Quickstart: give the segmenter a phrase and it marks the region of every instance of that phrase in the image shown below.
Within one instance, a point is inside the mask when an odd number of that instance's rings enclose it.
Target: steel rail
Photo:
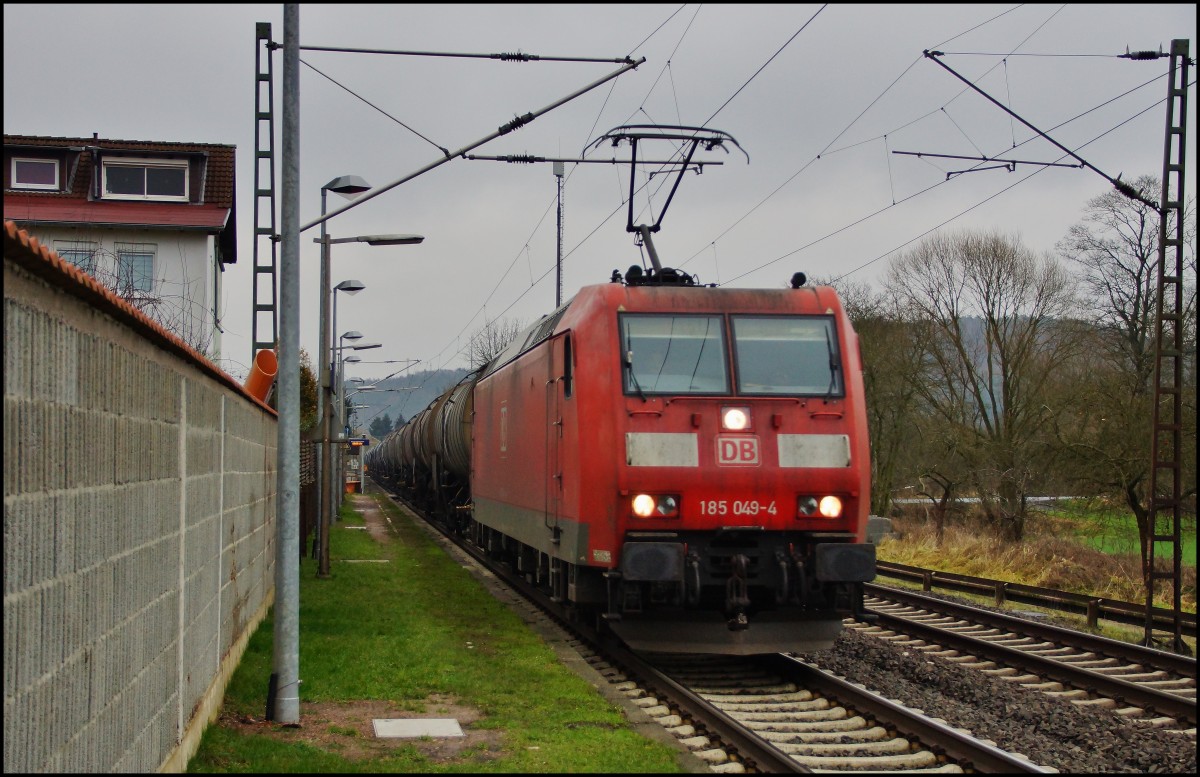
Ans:
[[[1055,773],[1056,769],[1044,767],[988,744],[949,725],[935,720],[848,681],[834,676],[814,665],[795,657],[778,654],[765,660],[783,675],[798,675],[803,686],[836,700],[844,706],[866,714],[887,725],[904,726],[899,735],[917,739],[920,744],[941,755],[962,765],[966,770],[987,773]]]
[[[1057,681],[1075,688],[1114,699],[1122,703],[1140,707],[1150,713],[1168,716],[1195,726],[1197,721],[1196,702],[1180,696],[1046,658],[1014,648],[867,608],[867,612],[877,617],[876,625],[887,627],[940,645],[962,649],[973,655]]]
[[[953,615],[976,622],[1055,642],[1061,645],[1147,665],[1193,679],[1197,679],[1197,662],[1195,658],[1078,631],[1051,624],[1043,623],[928,596],[909,591],[882,587],[875,584],[864,584],[865,593],[896,602]]]
[[[997,605],[1009,601],[1087,616],[1089,625],[1095,626],[1098,618],[1143,627],[1146,617],[1145,605],[1071,592],[1067,592],[928,569],[892,562],[876,561],[879,576],[921,582],[926,590],[934,588],[985,596],[994,596]],[[1183,633],[1193,637],[1197,636],[1197,617],[1195,613],[1182,613]],[[1163,608],[1154,608],[1155,622],[1167,624],[1173,622],[1173,611]]]
[[[737,755],[747,768],[770,773],[807,773],[811,771],[769,742],[758,736],[714,705],[700,697],[625,647],[610,640],[603,640],[602,645],[605,654],[614,659],[638,678],[638,683],[653,691],[654,695],[668,700],[671,706],[693,720],[699,734],[702,728],[719,741],[722,748]]]

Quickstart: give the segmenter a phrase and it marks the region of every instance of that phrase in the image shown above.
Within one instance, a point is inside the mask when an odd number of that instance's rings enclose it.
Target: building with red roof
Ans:
[[[4,135],[4,188],[3,215],[80,269],[89,273],[127,302],[170,330],[192,347],[214,359],[220,356],[223,275],[226,265],[236,262],[235,145],[215,144],[34,136]]]

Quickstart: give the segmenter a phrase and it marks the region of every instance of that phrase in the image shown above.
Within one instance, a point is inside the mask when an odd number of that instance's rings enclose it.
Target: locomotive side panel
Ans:
[[[475,388],[475,412],[473,424],[471,485],[475,520],[549,556],[573,561],[586,553],[588,534],[586,525],[564,514],[565,505],[559,487],[564,444],[558,437],[558,416],[561,369],[555,370],[554,357],[555,341],[550,339],[479,381]]]
[[[572,396],[564,402],[563,456],[566,515],[588,527],[589,544],[575,556],[574,562],[603,570],[614,568],[619,560],[622,538],[622,519],[618,502],[620,454],[616,453],[618,445],[623,445],[622,419],[614,406],[614,397],[620,395],[619,344],[616,334],[614,305],[595,286],[577,295],[563,323],[570,326],[570,356],[572,363]]]

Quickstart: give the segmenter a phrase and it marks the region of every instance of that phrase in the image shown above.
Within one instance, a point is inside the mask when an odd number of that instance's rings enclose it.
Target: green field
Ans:
[[[1089,504],[1083,500],[1061,504],[1046,512],[1047,516],[1056,519],[1058,527],[1066,527],[1072,537],[1086,546],[1110,555],[1139,554],[1139,537],[1135,518],[1126,510]],[[1196,521],[1195,515],[1185,515],[1181,526],[1182,552],[1183,563],[1194,567],[1197,563]],[[1170,559],[1170,544],[1160,544],[1156,549],[1156,557],[1163,559]]]

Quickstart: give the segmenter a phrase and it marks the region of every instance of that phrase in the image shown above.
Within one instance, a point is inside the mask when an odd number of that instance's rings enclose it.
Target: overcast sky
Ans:
[[[702,283],[780,288],[795,271],[877,285],[892,254],[935,228],[996,228],[1017,233],[1035,251],[1050,251],[1108,182],[1092,170],[1028,165],[950,176],[978,162],[893,154],[897,151],[1074,162],[921,52],[943,50],[943,62],[1108,176],[1162,174],[1168,60],[1134,61],[1114,56],[1129,50],[1170,50],[1171,39],[1188,38],[1196,55],[1196,11],[1192,4],[1030,5],[346,5],[300,5],[300,45],[481,54],[521,52],[545,57],[646,58],[642,65],[470,153],[577,157],[606,131],[624,124],[702,125],[730,134],[747,153],[700,152],[698,157],[725,163],[685,176],[654,240],[663,264],[696,274]],[[283,5],[4,5],[4,133],[235,144],[240,259],[225,275],[223,368],[241,378],[251,357],[255,22],[270,22],[274,40],[283,42]],[[359,354],[369,360],[420,360],[414,370],[465,366],[465,342],[490,319],[533,320],[555,307],[556,187],[552,166],[454,159],[329,220],[331,236],[416,232],[427,239],[416,247],[334,246],[332,280],[360,279],[368,288],[351,298],[339,294],[338,330],[358,330],[382,347]],[[527,61],[300,51],[300,207],[302,224],[320,216],[320,187],[339,175],[357,174],[376,187],[391,183],[489,135],[516,116],[538,111],[618,69],[613,62]],[[567,165],[564,189],[564,298],[644,259],[626,230],[629,164]],[[319,257],[315,227],[301,235],[301,342],[315,357],[318,337]],[[641,170],[636,179],[635,222],[652,223],[670,189]],[[403,365],[362,363],[347,373],[371,379]],[[1187,189],[1195,196],[1195,126],[1189,126]],[[629,160],[627,144],[599,147],[590,158]],[[660,141],[639,150],[663,160],[672,150]],[[282,94],[282,50],[276,54],[276,99]],[[348,202],[331,193],[328,211]],[[1187,98],[1194,117],[1195,86]]]

